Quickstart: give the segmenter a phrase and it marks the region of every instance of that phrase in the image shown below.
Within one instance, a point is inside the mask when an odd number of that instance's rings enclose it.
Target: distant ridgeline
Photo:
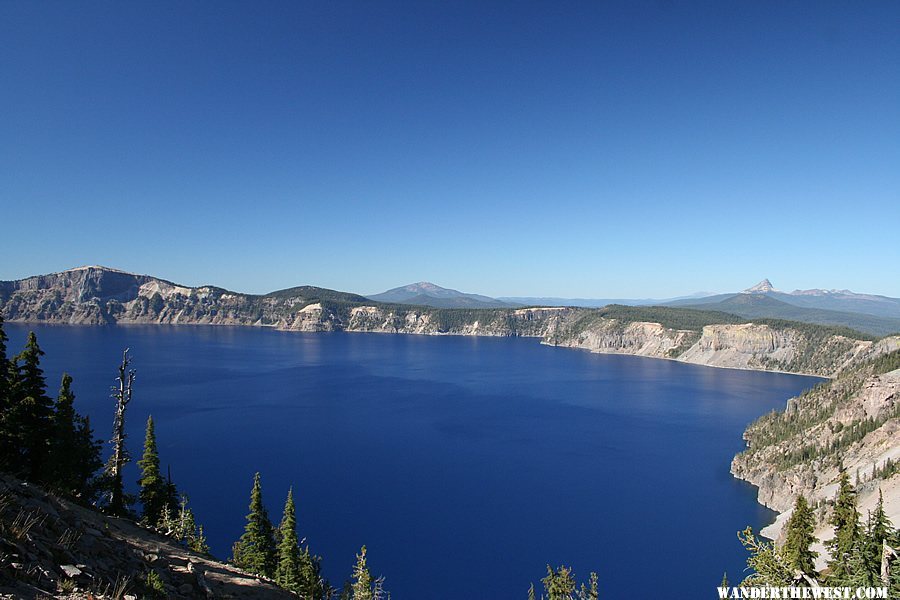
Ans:
[[[597,309],[565,307],[538,307],[451,309],[379,302],[358,295],[309,286],[296,287],[263,295],[241,294],[213,286],[187,287],[146,275],[137,275],[101,267],[85,267],[62,272],[0,283],[0,311],[7,321],[82,324],[109,324],[122,323],[234,325],[269,327],[294,331],[331,331],[540,337],[546,344],[586,349],[594,352],[632,354],[723,367],[772,370],[830,376],[864,359],[900,348],[900,335],[878,338],[843,327],[815,325],[801,322],[739,316],[730,312],[669,306],[609,306]]]

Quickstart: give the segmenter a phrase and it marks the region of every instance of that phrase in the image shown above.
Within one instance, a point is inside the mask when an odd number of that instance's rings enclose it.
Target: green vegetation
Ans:
[[[301,547],[297,534],[296,512],[292,489],[290,489],[285,503],[282,520],[276,533],[277,541],[277,563],[274,577],[277,584],[285,589],[298,593],[301,597],[316,600],[326,598],[330,592],[320,574],[320,558],[311,555],[308,547]]]
[[[259,297],[266,299],[289,299],[299,297],[303,298],[309,303],[324,301],[339,303],[360,304],[373,302],[360,295],[312,286],[298,286],[269,293]]]
[[[839,489],[830,523],[835,527],[835,537],[827,543],[827,547],[832,557],[829,563],[829,568],[835,577],[844,578],[849,574],[849,559],[851,555],[860,544],[859,514],[856,508],[856,493],[845,470],[840,474]]]
[[[0,431],[0,469],[44,486],[62,496],[87,503],[95,498],[99,488],[99,481],[95,473],[100,464],[100,444],[94,440],[88,419],[78,414],[74,408],[75,396],[71,386],[72,378],[64,373],[59,394],[55,402],[46,394],[46,384],[39,360],[44,355],[33,332],[29,334],[25,349],[12,360],[6,357],[6,338],[0,318]]]
[[[168,483],[162,478],[156,440],[154,423],[151,414],[147,422],[143,458],[137,463],[141,470],[141,477],[137,483],[140,487],[139,498],[143,507],[142,522],[149,525],[153,525],[159,523],[170,496]]]
[[[260,475],[257,471],[254,477],[249,508],[250,512],[247,516],[245,531],[240,540],[234,544],[232,562],[237,566],[249,572],[269,578],[274,577],[276,562],[276,546],[274,529],[262,500],[262,492]]]
[[[841,587],[881,586],[887,584],[890,598],[900,597],[900,559],[892,559],[887,583],[881,580],[882,548],[884,544],[896,548],[900,543],[900,532],[894,528],[884,512],[883,501],[880,497],[875,511],[869,514],[865,524],[861,524],[856,502],[856,491],[843,471],[830,522],[835,528],[835,537],[827,545],[832,556],[827,568],[821,573],[815,571],[813,563],[815,555],[809,548],[816,540],[812,533],[812,514],[801,495],[788,525],[787,539],[781,548],[757,539],[749,527],[737,535],[749,553],[747,564],[752,573],[741,583],[741,587],[758,586],[810,586],[814,584]]]
[[[47,480],[52,483],[52,489],[64,497],[88,499],[96,495],[97,482],[93,474],[103,465],[100,456],[102,443],[93,439],[93,432],[88,417],[79,415],[74,409],[75,395],[71,388],[72,376],[63,373],[61,388],[58,395],[52,420],[52,433],[50,441],[51,462]]]
[[[728,313],[705,310],[678,308],[663,306],[639,306],[609,305],[596,311],[600,317],[619,320],[625,322],[649,322],[658,323],[667,328],[677,330],[684,330],[701,331],[704,326],[719,324],[740,324],[749,322],[748,320]]]
[[[745,435],[750,447],[742,453],[745,457],[759,454],[774,446],[790,440],[796,440],[790,449],[778,452],[768,457],[780,471],[799,464],[815,460],[838,465],[842,454],[849,447],[890,420],[900,416],[900,405],[874,418],[858,419],[846,424],[829,422],[831,418],[842,408],[846,407],[868,378],[900,368],[900,350],[868,360],[850,369],[837,378],[820,384],[790,401],[788,410],[771,412],[759,418],[747,428]],[[811,429],[827,423],[831,429],[829,439],[806,435]]]
[[[542,600],[595,600],[599,599],[598,578],[597,573],[591,572],[587,585],[583,583],[579,586],[576,582],[574,574],[571,568],[566,566],[560,566],[555,569],[547,564],[547,574],[541,581],[543,587]],[[536,596],[533,583],[528,590],[528,600],[534,600]]]
[[[386,597],[390,597],[383,588],[384,577],[373,578],[367,564],[367,551],[364,545],[357,556],[357,561],[353,569],[351,579],[346,582],[339,596],[339,600],[381,600]]]
[[[808,575],[815,575],[814,561],[818,554],[809,548],[814,542],[815,516],[805,497],[801,494],[796,500],[793,511],[787,525],[786,539],[782,551],[787,564],[794,570],[798,570]]]
[[[30,333],[24,351],[11,360],[7,358],[6,338],[0,321],[0,468],[86,505],[97,499],[100,489],[110,490],[109,476],[99,473],[101,444],[94,439],[88,420],[76,413],[72,377],[64,375],[56,400],[49,398],[40,364],[42,353],[35,335]],[[797,499],[783,548],[759,541],[749,529],[738,534],[750,553],[747,565],[754,571],[741,585],[786,585],[794,583],[797,573],[835,585],[854,585],[877,582],[881,543],[900,545],[898,534],[884,513],[882,502],[863,524],[856,507],[855,490],[843,472],[831,520],[837,534],[829,546],[833,558],[825,572],[817,573],[814,566],[813,510],[802,496]],[[298,535],[294,491],[289,491],[277,530],[270,521],[263,500],[260,473],[255,474],[245,532],[233,548],[233,562],[238,567],[274,580],[277,584],[305,598],[317,600],[336,597],[336,591],[321,576],[320,561]],[[794,400],[791,410],[766,414],[747,430],[751,453],[801,435],[812,427],[826,423],[836,410],[849,401],[869,376],[900,368],[900,350],[858,365],[839,378],[820,385]],[[142,524],[174,539],[197,552],[208,553],[203,528],[197,525],[186,496],[180,493],[169,477],[163,477],[153,418],[147,421],[138,485]],[[602,318],[622,327],[629,321],[659,322],[665,327],[693,332],[693,341],[705,325],[734,321],[738,318],[708,311],[662,307],[633,307],[611,306],[597,311],[575,310],[571,328],[589,328]],[[512,334],[531,333],[533,324],[505,309],[433,309],[425,307],[397,307],[398,322],[408,309],[432,316],[440,331],[451,331],[473,323],[503,327]],[[862,419],[834,427],[829,443],[803,445],[782,455],[781,468],[812,459],[838,460],[844,449],[900,413],[900,408],[876,419]],[[544,600],[593,600],[598,598],[598,578],[593,572],[586,583],[578,584],[570,567],[549,567],[540,582]],[[383,579],[371,576],[366,549],[362,547],[351,575],[340,596],[344,600],[374,600],[385,596]],[[790,328],[808,336],[808,344],[829,343],[836,329],[774,321],[759,321],[775,328]],[[117,426],[124,426],[124,408],[133,377],[126,354],[119,370],[120,393],[117,398]],[[160,576],[150,571],[132,576],[142,578],[149,593],[162,593]],[[889,461],[873,467],[873,474],[886,477],[898,471],[898,464]],[[891,593],[900,593],[900,568],[893,568]],[[348,300],[335,298],[321,301],[346,308]],[[128,496],[120,486],[123,507],[128,508]],[[528,592],[531,599],[536,593],[533,584]]]
[[[59,394],[54,403],[47,395],[39,358],[43,355],[34,332],[30,334],[24,352],[9,360],[6,354],[7,339],[0,318],[0,469],[86,506],[96,505],[101,492],[105,492],[107,501],[99,504],[106,512],[131,517],[132,497],[121,488],[122,513],[117,513],[108,500],[113,483],[108,472],[101,471],[101,442],[94,439],[88,419],[75,412],[71,377],[64,374]],[[321,561],[297,536],[294,496],[289,492],[281,524],[277,531],[272,526],[262,502],[261,484],[257,473],[254,482],[246,532],[235,546],[235,563],[249,571],[275,579],[281,586],[310,600],[323,600],[335,597],[335,591],[321,575]],[[208,554],[209,550],[202,526],[198,526],[185,494],[180,493],[170,478],[163,479],[154,422],[151,416],[147,422],[142,459],[137,462],[141,475],[138,481],[141,510],[140,524],[172,539],[197,553]],[[116,426],[124,428],[123,396],[134,379],[127,353],[119,370]],[[166,597],[159,573],[151,571],[126,575],[122,581],[138,580],[150,597]],[[13,537],[24,539],[30,528],[39,524],[40,518],[26,515],[22,523],[14,524]],[[382,598],[383,580],[377,579],[371,586],[372,598]]]

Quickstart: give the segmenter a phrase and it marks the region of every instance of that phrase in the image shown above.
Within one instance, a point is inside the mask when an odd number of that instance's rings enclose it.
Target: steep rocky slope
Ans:
[[[600,310],[572,314],[552,332],[545,333],[545,343],[585,349],[595,352],[629,354],[659,358],[669,358],[689,363],[720,367],[804,373],[829,377],[858,362],[900,348],[900,335],[877,340],[852,338],[843,331],[789,322],[767,322],[704,324],[702,320],[675,326],[653,321],[632,321],[627,316],[633,311]],[[666,315],[661,313],[659,321],[666,321]]]
[[[677,308],[649,307],[608,307],[601,309],[555,307],[500,309],[441,309],[432,307],[377,303],[357,295],[308,286],[260,295],[240,294],[212,286],[192,288],[145,275],[136,275],[101,267],[86,267],[15,281],[0,282],[0,312],[7,321],[79,324],[195,324],[261,326],[296,331],[334,331],[541,337],[546,344],[585,349],[595,352],[632,354],[721,367],[774,370],[830,376],[864,358],[900,348],[900,335],[875,341],[846,330],[788,322],[762,321],[750,322],[734,315]]]
[[[789,401],[785,411],[766,415],[750,426],[744,434],[749,447],[733,459],[732,474],[759,487],[759,502],[781,513],[775,523],[763,533],[777,539],[798,494],[804,494],[817,509],[820,524],[816,533],[820,540],[828,539],[833,535],[825,522],[836,491],[840,469],[845,468],[859,487],[859,501],[862,515],[875,506],[879,490],[884,494],[886,511],[895,524],[900,523],[900,431],[900,350],[846,370],[844,374]],[[824,549],[819,545],[820,561],[825,561]]]
[[[66,598],[72,600],[99,598],[203,598],[277,600],[297,597],[267,582],[246,574],[211,558],[190,551],[168,538],[157,535],[126,520],[112,518],[55,497],[34,486],[0,473],[0,598],[30,599],[45,598]]]

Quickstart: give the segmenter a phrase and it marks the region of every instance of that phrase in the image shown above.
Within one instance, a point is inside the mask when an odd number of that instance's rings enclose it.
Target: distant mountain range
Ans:
[[[699,292],[689,296],[665,299],[624,299],[620,298],[588,299],[549,297],[502,297],[496,298],[444,288],[428,282],[421,282],[392,289],[382,293],[368,296],[371,301],[427,306],[438,308],[505,308],[527,306],[554,306],[596,308],[611,305],[646,306],[672,306],[720,311],[746,318],[773,318],[827,325],[846,326],[868,334],[879,336],[900,332],[900,299],[876,295],[855,293],[848,290],[828,290],[820,289],[798,290],[788,293],[777,290],[767,278],[757,284],[740,292],[717,294]]]
[[[371,300],[379,302],[427,306],[438,308],[506,308],[522,306],[522,304],[475,294],[461,292],[457,290],[441,287],[429,282],[419,282],[387,290],[382,293],[366,296]]]
[[[852,329],[768,318],[747,318],[734,313],[753,309],[761,314],[800,309],[799,317],[819,320],[824,312],[842,325],[849,319],[857,327],[883,330],[885,322],[863,323],[858,312],[840,315],[840,311],[808,311],[768,297],[769,289],[758,289],[755,293],[737,294],[725,304],[727,312],[670,306],[542,307],[486,307],[493,299],[421,283],[387,298],[439,302],[449,301],[471,303],[477,310],[374,301],[359,295],[312,286],[299,286],[264,294],[245,294],[210,285],[190,287],[148,275],[133,274],[96,265],[0,283],[0,314],[6,322],[95,325],[136,324],[249,326],[308,332],[333,331],[419,334],[536,337],[553,346],[582,348],[596,352],[634,354],[723,367],[774,370],[830,376],[855,361],[900,349],[900,335],[879,338]],[[864,315],[870,319],[886,318]]]
[[[711,295],[704,298],[675,300],[667,305],[725,312],[747,318],[775,318],[828,325],[841,325],[874,335],[886,335],[900,331],[900,299],[876,295],[855,293],[848,290],[825,290],[821,289],[797,290],[789,293],[778,291],[767,278],[756,285],[737,293]]]
[[[614,304],[637,306],[661,305],[680,300],[690,300],[711,296],[711,293],[700,292],[687,296],[665,299],[596,299],[545,297],[500,297],[496,298],[445,288],[429,282],[419,282],[395,288],[378,294],[367,295],[368,299],[380,302],[427,306],[438,308],[512,308],[526,306],[553,306],[597,308]]]
[[[597,308],[614,304],[633,306],[645,306],[662,305],[681,300],[695,300],[714,295],[708,292],[698,292],[687,296],[682,296],[664,299],[657,299],[649,298],[643,299],[603,298],[572,298],[550,297],[499,297],[498,301],[510,302],[528,306],[556,306]]]
[[[391,305],[387,310],[407,314],[415,307],[438,312],[442,309],[478,309],[499,311],[532,307],[580,307],[586,310],[611,305],[625,305],[641,309],[629,313],[629,319],[644,321],[655,310],[686,308],[718,316],[718,322],[775,319],[849,328],[868,335],[880,337],[900,332],[900,299],[841,290],[798,290],[788,293],[779,291],[767,279],[741,292],[664,300],[595,299],[591,300],[528,297],[496,298],[445,288],[426,282],[404,286],[366,297],[355,294],[309,286],[296,287],[261,295],[241,294],[213,286],[189,287],[146,275],[138,275],[93,265],[16,281],[0,281],[0,311],[10,320],[80,323],[151,322],[270,325],[288,329],[330,330],[346,327],[345,321],[361,320],[372,303]],[[464,318],[444,314],[439,329],[454,319]],[[466,319],[485,319],[485,315],[467,315]],[[378,326],[404,328],[390,322]]]

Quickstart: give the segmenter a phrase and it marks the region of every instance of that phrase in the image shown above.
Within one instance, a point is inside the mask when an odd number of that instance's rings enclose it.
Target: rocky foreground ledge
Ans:
[[[158,535],[124,519],[112,518],[53,496],[37,487],[0,473],[0,599],[66,598],[71,600],[110,598],[163,598],[184,599],[203,598],[277,600],[297,597],[268,582],[242,572],[228,565],[184,548],[171,539]]]

